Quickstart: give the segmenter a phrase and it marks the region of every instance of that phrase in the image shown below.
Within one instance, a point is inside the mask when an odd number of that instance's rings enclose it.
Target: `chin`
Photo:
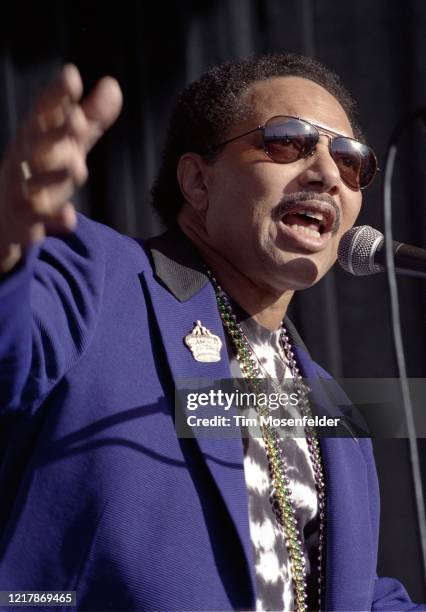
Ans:
[[[307,289],[317,283],[328,271],[331,268],[332,264],[327,266],[319,265],[314,261],[307,257],[299,256],[284,264],[280,271],[280,281],[284,284],[286,289],[299,290]]]

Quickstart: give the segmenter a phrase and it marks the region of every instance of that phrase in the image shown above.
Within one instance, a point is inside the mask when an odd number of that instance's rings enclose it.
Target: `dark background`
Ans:
[[[215,63],[256,53],[294,51],[315,57],[336,71],[359,102],[361,123],[383,166],[386,146],[395,123],[407,112],[426,105],[426,1],[417,0],[358,0],[354,3],[329,0],[189,0],[163,2],[58,2],[17,3],[2,9],[0,25],[0,149],[5,148],[41,86],[50,81],[64,62],[72,61],[80,68],[86,89],[107,72],[119,79],[126,101],[120,120],[89,156],[90,182],[78,196],[78,205],[81,211],[130,235],[148,237],[162,228],[149,207],[149,190],[157,170],[169,114],[176,92]],[[335,267],[317,286],[296,296],[291,314],[314,358],[335,375],[349,377],[392,377],[397,375],[393,351],[386,280],[382,275],[357,279]],[[382,532],[380,546],[379,574],[400,577],[414,599],[426,601],[407,444],[403,441],[374,441],[382,492]],[[426,126],[419,121],[404,136],[398,156],[394,182],[393,228],[397,239],[426,247],[426,210],[425,181]],[[425,283],[421,279],[399,279],[403,334],[410,377],[426,377]],[[382,229],[380,179],[366,193],[359,224],[367,223]],[[420,446],[422,464],[426,464],[426,448]]]

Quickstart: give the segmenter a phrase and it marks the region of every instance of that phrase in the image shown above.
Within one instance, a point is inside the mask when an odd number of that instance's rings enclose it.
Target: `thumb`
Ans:
[[[108,128],[112,125],[119,115],[122,107],[123,99],[121,90],[117,81],[111,77],[104,77],[97,83],[93,89],[81,102],[81,107],[87,120],[88,128],[85,143],[86,150],[89,151]]]

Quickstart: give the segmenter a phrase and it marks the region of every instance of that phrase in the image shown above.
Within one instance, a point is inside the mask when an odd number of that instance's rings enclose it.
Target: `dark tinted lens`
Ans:
[[[363,144],[356,140],[344,137],[335,137],[331,142],[330,148],[331,154],[339,170],[342,180],[351,188],[355,190],[368,186],[375,176],[377,169],[377,161],[373,152],[368,146]]]
[[[264,128],[263,135],[266,150],[272,159],[279,163],[290,163],[307,156],[313,151],[318,141],[319,136],[315,127],[303,121],[293,118],[279,117],[275,117],[268,121]]]

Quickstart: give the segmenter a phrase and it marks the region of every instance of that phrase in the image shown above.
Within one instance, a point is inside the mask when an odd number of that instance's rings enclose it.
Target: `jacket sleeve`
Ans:
[[[371,611],[405,611],[416,610],[426,612],[426,604],[417,604],[412,602],[406,590],[398,580],[385,577],[379,577],[376,574],[374,582],[371,600]],[[377,554],[379,529],[380,499],[377,474],[371,439],[363,437],[358,440],[360,448],[364,455],[367,472],[372,536],[375,542],[376,555]],[[331,377],[328,373],[317,365],[317,370],[320,376],[328,381],[327,390],[333,397],[333,403],[342,410],[342,414],[347,415],[350,407],[349,413],[351,417],[349,424],[357,431],[363,431],[365,435],[368,430],[349,399],[343,390]]]
[[[399,611],[420,610],[426,612],[426,605],[412,602],[406,590],[398,580],[386,577],[376,577],[374,583],[371,606],[371,610],[376,611]],[[359,441],[361,447],[364,453],[366,461],[369,492],[370,492],[370,507],[372,532],[374,535],[376,548],[378,548],[379,520],[380,512],[380,499],[377,474],[371,441],[370,439],[364,439]]]
[[[79,226],[76,232],[64,238],[49,238],[38,248],[34,248],[14,271],[2,278],[0,282],[0,415],[12,410],[33,410],[47,394],[52,387],[75,363],[89,344],[95,328],[101,302],[105,267],[101,246],[97,237],[96,224],[79,216]]]
[[[426,605],[412,602],[406,590],[398,580],[387,577],[377,577],[376,574],[372,597],[371,610],[376,611],[399,611],[420,610],[426,612]],[[367,469],[368,484],[370,495],[370,507],[372,532],[374,534],[376,550],[378,547],[379,523],[380,509],[380,498],[377,474],[373,451],[372,444],[370,439],[364,439],[359,441],[365,456]]]
[[[377,578],[375,582],[374,595],[372,606],[373,611],[407,611],[414,610],[426,612],[426,604],[417,604],[413,603],[404,587],[396,580],[389,578]]]

